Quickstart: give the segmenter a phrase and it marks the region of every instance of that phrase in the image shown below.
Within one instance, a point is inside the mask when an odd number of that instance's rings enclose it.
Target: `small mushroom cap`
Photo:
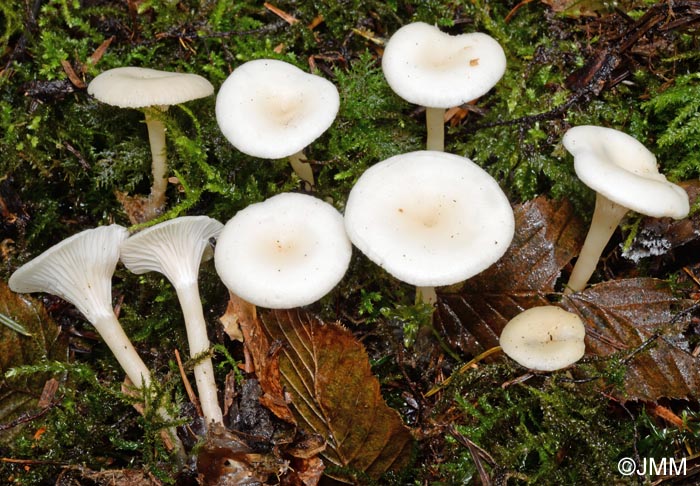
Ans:
[[[216,103],[216,119],[223,134],[238,150],[251,156],[272,159],[284,158],[300,151],[324,133],[334,121],[339,109],[339,95],[336,87],[329,81],[319,76],[307,73],[288,63],[276,60],[262,59],[247,62],[235,69],[222,85],[218,93]]]
[[[360,177],[351,191],[346,205],[345,218],[347,232],[352,242],[368,257],[398,279],[416,286],[433,286],[453,284],[464,280],[482,271],[498,260],[508,248],[514,233],[514,217],[509,201],[494,179],[471,160],[457,155],[434,151],[417,151],[392,157],[373,166]]]
[[[419,22],[406,25],[393,34],[386,45],[382,60],[382,69],[389,85],[402,98],[412,103],[427,107],[446,108],[457,106],[475,99],[487,93],[501,78],[505,72],[506,58],[503,49],[495,39],[483,33],[470,33],[452,36],[429,24]]]
[[[166,106],[178,104],[208,96],[214,93],[213,85],[201,76],[189,73],[168,72],[146,68],[134,67],[121,67],[108,70],[95,77],[88,86],[88,93],[103,103],[124,108],[142,108],[152,106]]]
[[[588,186],[615,203],[645,215],[655,217],[672,217],[678,219],[686,217],[689,211],[689,195],[681,187],[667,181],[664,175],[658,172],[656,157],[642,144],[632,137],[618,130],[595,126],[577,126],[568,130],[563,138],[563,145],[574,157],[574,168],[579,178]]]
[[[352,248],[344,229],[342,215],[328,203],[311,196],[293,193],[283,193],[243,209],[227,222],[217,242],[215,253],[215,263],[218,274],[226,286],[235,294],[256,305],[269,308],[291,308],[310,304],[324,296],[341,280],[349,265]]]
[[[128,236],[127,228],[117,225],[109,225],[83,231],[68,238],[50,248],[15,271],[8,281],[11,291],[22,293],[43,292],[58,296],[71,303],[92,323],[100,316],[112,314],[111,291],[111,281],[119,256],[120,245]]]
[[[500,336],[500,344],[505,354],[526,368],[541,371],[553,371],[567,367],[578,361],[585,353],[585,327],[580,318],[576,315],[556,306],[542,306],[529,309],[519,314],[507,323]]]
[[[163,273],[176,288],[182,286],[196,282],[200,264],[206,254],[206,250],[210,247],[209,240],[217,237],[223,227],[222,223],[206,216],[184,216],[160,223],[129,237],[121,246],[121,260],[130,271],[136,274],[141,274],[153,271]]]

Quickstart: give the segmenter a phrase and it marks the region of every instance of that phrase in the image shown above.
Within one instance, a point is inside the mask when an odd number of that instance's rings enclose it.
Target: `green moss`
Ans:
[[[4,277],[20,264],[77,230],[113,222],[128,225],[128,218],[113,193],[147,194],[150,186],[150,155],[142,111],[103,106],[70,81],[64,67],[66,61],[85,83],[108,68],[133,65],[204,74],[217,88],[240,63],[262,57],[281,59],[331,79],[338,86],[342,104],[335,124],[306,150],[317,175],[317,194],[341,209],[354,182],[370,165],[399,153],[421,149],[426,141],[423,111],[395,95],[385,81],[379,64],[383,43],[401,24],[423,20],[453,33],[484,31],[497,38],[507,52],[508,66],[505,76],[489,93],[475,102],[465,120],[447,129],[447,150],[469,157],[495,176],[514,203],[542,194],[570,199],[581,210],[592,208],[592,193],[575,178],[571,158],[559,143],[568,126],[592,123],[624,130],[650,146],[673,180],[700,176],[698,56],[693,33],[665,32],[654,61],[624,64],[634,71],[626,83],[585,95],[567,87],[566,78],[586,64],[605,37],[611,2],[585,3],[599,11],[598,30],[588,30],[589,19],[572,10],[554,15],[543,2],[523,3],[512,13],[513,2],[401,1],[358,0],[319,2],[282,0],[274,5],[299,20],[291,25],[257,2],[208,1],[142,2],[51,0],[37,3],[36,22],[26,15],[29,3],[14,0],[0,8],[0,178],[23,210],[13,234],[15,250],[1,270]],[[489,364],[470,371],[450,388],[431,420],[439,426],[454,421],[458,431],[491,453],[515,484],[607,484],[617,481],[615,460],[627,453],[637,431],[640,453],[671,454],[698,439],[697,417],[689,410],[682,415],[690,427],[682,431],[664,427],[637,407],[627,413],[596,390],[597,383],[573,384],[562,373],[501,387],[520,373],[506,364]],[[80,355],[69,368],[35,369],[69,377],[60,391],[63,400],[2,455],[87,465],[94,468],[146,465],[164,479],[170,467],[156,437],[157,419],[133,414],[130,400],[119,393],[117,363],[102,345],[96,345],[89,358]],[[284,161],[262,161],[237,152],[221,135],[214,116],[214,97],[171,108],[165,115],[171,173],[178,180],[168,187],[168,218],[181,214],[206,214],[223,222],[249,204],[302,186]],[[430,335],[430,308],[413,305],[414,291],[356,252],[347,275],[339,287],[314,308],[327,320],[341,320],[360,334],[380,342],[373,328],[404,338],[405,363],[420,362],[421,370],[399,369],[390,346],[375,344],[374,360],[392,404],[403,404],[401,378],[410,373],[420,377],[412,387],[433,387],[424,381],[436,363],[418,354],[440,339]],[[186,350],[184,326],[174,290],[160,275],[137,277],[119,269],[115,278],[115,295],[121,299],[121,321],[166,384],[163,396],[184,396],[170,350]],[[395,484],[451,484],[476,482],[476,470],[468,450],[448,436],[422,448],[415,467],[384,481]],[[204,267],[200,278],[207,320],[213,324],[225,308],[226,292],[209,265]],[[22,484],[46,483],[58,473],[54,465],[22,467],[2,464],[3,478],[11,474]],[[239,348],[227,342],[216,347],[217,383],[237,365]],[[626,370],[620,360],[608,359],[602,365],[606,386],[620,387]],[[633,18],[639,18],[652,4],[650,0],[617,3]],[[30,433],[42,425],[48,429],[38,443]],[[592,365],[580,365],[582,374],[596,376]],[[72,315],[64,318],[70,326],[81,322]],[[427,462],[442,458],[440,467]]]

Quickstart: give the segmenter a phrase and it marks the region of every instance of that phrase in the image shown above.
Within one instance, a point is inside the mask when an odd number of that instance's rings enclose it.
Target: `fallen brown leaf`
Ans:
[[[285,341],[279,360],[283,384],[292,396],[292,405],[301,427],[327,438],[328,446],[321,454],[329,461],[337,466],[363,472],[376,479],[387,471],[401,468],[407,464],[413,440],[408,428],[404,426],[398,413],[386,405],[381,395],[379,383],[371,370],[368,357],[363,347],[348,330],[339,325],[324,323],[312,315],[301,310],[296,309],[285,311],[272,311],[261,316],[265,331],[271,339]]]
[[[538,198],[515,208],[516,234],[510,248],[498,263],[467,282],[457,293],[440,293],[434,323],[447,342],[467,356],[475,356],[498,344],[498,337],[508,321],[524,310],[535,306],[552,304],[559,296],[555,292],[555,283],[562,270],[576,254],[586,233],[568,204]],[[697,397],[700,389],[700,361],[690,353],[687,342],[682,333],[689,323],[689,316],[674,321],[674,316],[693,305],[691,301],[677,297],[664,281],[648,278],[639,278],[604,282],[577,293],[564,296],[558,305],[581,316],[586,326],[587,354],[606,357],[618,352],[621,359],[627,358],[623,392],[618,399],[655,401],[662,397],[675,398]],[[648,347],[634,352],[648,340]]]
[[[280,348],[278,345],[272,346],[261,326],[255,306],[247,302],[234,294],[230,293],[229,307],[237,317],[237,321],[244,338],[244,344],[253,361],[256,374],[263,392],[259,402],[267,408],[277,417],[291,424],[296,424],[294,416],[288,406],[280,380],[279,359],[279,352]]]

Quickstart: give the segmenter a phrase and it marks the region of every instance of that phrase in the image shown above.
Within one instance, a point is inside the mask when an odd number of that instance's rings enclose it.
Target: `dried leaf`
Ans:
[[[243,336],[239,324],[239,315],[244,315],[249,312],[245,308],[241,308],[242,305],[249,304],[236,296],[232,294],[227,305],[226,311],[219,319],[223,327],[224,332],[228,335],[231,340],[243,341]]]
[[[25,336],[6,326],[0,324],[0,423],[9,422],[24,412],[36,407],[48,376],[33,375],[3,380],[4,375],[10,368],[37,363],[46,360],[67,360],[67,345],[60,336],[60,329],[50,317],[41,303],[27,296],[17,294],[11,291],[4,282],[0,282],[0,313],[18,324],[31,335]],[[12,434],[4,431],[2,440],[9,439]]]
[[[552,304],[548,297],[554,290],[554,285],[561,270],[577,252],[579,243],[585,236],[584,229],[574,216],[569,205],[538,198],[515,209],[516,221],[516,234],[509,250],[497,264],[466,283],[460,292],[452,294],[439,294],[438,311],[435,315],[435,326],[443,332],[447,341],[465,354],[474,356],[498,344],[498,336],[507,322],[523,310],[536,306]],[[682,333],[689,321],[683,318],[671,326],[675,314],[692,305],[690,301],[677,298],[665,283],[659,280],[647,278],[604,282],[581,292],[565,296],[560,304],[565,309],[580,314],[586,326],[587,353],[605,357],[619,351],[632,353],[659,330],[660,335],[649,348],[637,354],[628,362],[622,399],[656,400],[661,397],[676,398],[696,397],[700,388],[700,362],[688,352],[688,345]]]
[[[347,329],[335,324],[326,324],[306,312],[296,309],[287,311],[274,311],[264,314],[261,319],[266,332],[271,338],[286,342],[281,354],[280,365],[283,383],[292,396],[292,404],[299,421],[306,429],[327,438],[328,446],[321,455],[337,466],[363,472],[375,479],[388,470],[402,468],[409,459],[412,438],[397,412],[386,405],[381,395],[378,381],[372,373],[366,351]]]
[[[279,358],[279,346],[271,347],[268,339],[261,327],[255,306],[247,302],[234,294],[230,292],[229,308],[237,315],[237,321],[244,338],[244,343],[253,361],[255,369],[263,394],[260,398],[260,403],[270,410],[277,417],[291,424],[296,423],[293,415],[286,402],[283,389],[280,381]]]
[[[514,209],[516,233],[510,247],[498,262],[482,273],[468,280],[457,294],[439,294],[438,311],[435,315],[434,324],[450,345],[466,355],[476,355],[498,344],[498,336],[508,320],[527,308],[548,304],[547,295],[554,291],[554,285],[561,271],[578,252],[585,235],[586,228],[574,214],[572,206],[567,201],[552,201],[541,196]]]
[[[650,347],[634,355],[627,365],[622,399],[632,399],[655,401],[662,397],[673,398],[696,398],[700,389],[700,360],[689,353],[687,340],[682,334],[689,322],[689,315],[673,321],[678,312],[691,306],[693,302],[676,297],[666,283],[660,280],[648,278],[638,278],[605,282],[581,292],[565,296],[561,303],[562,307],[581,316],[586,324],[587,332],[586,344],[588,353],[605,357],[619,351],[633,352],[650,338],[659,334]]]
[[[197,457],[197,470],[203,481],[203,486],[227,486],[258,485],[266,481],[269,476],[285,473],[288,465],[273,452],[267,453],[259,453],[253,450],[243,439],[219,424],[213,424],[208,430],[206,438],[199,448],[199,453]]]
[[[623,252],[623,256],[637,262],[640,258],[665,254],[679,247],[698,240],[700,236],[700,212],[694,211],[686,218],[679,220],[675,220],[671,218],[660,218],[644,217],[641,221],[636,236],[629,249]],[[691,206],[693,208],[700,196],[700,181],[694,180],[678,184],[685,189],[688,194]]]
[[[597,0],[542,0],[542,2],[550,7],[554,12],[564,14],[571,17],[590,16],[597,16],[599,12],[604,11],[606,7],[603,1]]]

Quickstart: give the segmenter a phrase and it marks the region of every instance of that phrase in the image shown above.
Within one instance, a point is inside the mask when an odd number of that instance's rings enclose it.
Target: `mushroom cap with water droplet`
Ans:
[[[427,107],[446,108],[457,106],[475,99],[487,93],[502,77],[506,68],[506,59],[504,51],[498,42],[487,34],[476,32],[453,36],[441,31],[436,27],[422,22],[417,22],[406,25],[395,32],[388,41],[382,59],[382,69],[389,85],[402,98],[412,103]]]

